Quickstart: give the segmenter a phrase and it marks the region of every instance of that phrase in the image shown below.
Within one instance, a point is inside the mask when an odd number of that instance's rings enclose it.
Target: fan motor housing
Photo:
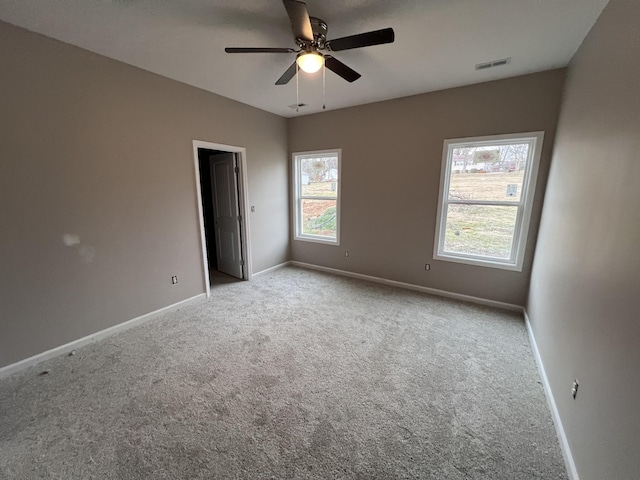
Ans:
[[[318,47],[323,48],[326,41],[326,36],[328,31],[328,27],[326,22],[319,18],[310,16],[309,18],[311,25],[314,38],[314,42]]]

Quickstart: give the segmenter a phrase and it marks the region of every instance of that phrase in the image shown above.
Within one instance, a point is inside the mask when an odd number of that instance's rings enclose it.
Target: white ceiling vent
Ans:
[[[495,67],[506,65],[510,63],[511,61],[511,57],[506,58],[483,63],[477,64],[475,66],[475,70],[483,70]]]

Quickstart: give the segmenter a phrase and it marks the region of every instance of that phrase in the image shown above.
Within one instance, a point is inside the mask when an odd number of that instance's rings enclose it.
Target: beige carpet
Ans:
[[[521,316],[511,313],[346,278],[295,268],[287,268],[257,277],[254,281],[215,286],[211,300],[183,309],[77,351],[74,356],[62,356],[0,381],[0,478],[119,479],[335,479],[567,479],[562,459]]]

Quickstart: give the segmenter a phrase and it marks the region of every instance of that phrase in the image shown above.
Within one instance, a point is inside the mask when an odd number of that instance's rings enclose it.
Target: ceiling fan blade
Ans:
[[[292,53],[297,51],[291,48],[263,48],[259,47],[255,48],[251,47],[228,47],[224,49],[226,53]]]
[[[276,82],[275,85],[284,85],[288,83],[296,74],[297,73],[297,69],[296,62],[294,62],[283,74]]]
[[[293,34],[296,40],[300,39],[306,42],[313,42],[313,32],[308,12],[304,2],[296,0],[283,0],[283,3],[286,9],[291,22]]]
[[[375,45],[390,43],[394,42],[395,36],[394,30],[391,28],[387,28],[378,30],[350,36],[334,39],[326,42],[327,49],[331,51],[339,51]]]
[[[361,74],[355,71],[340,61],[333,57],[325,54],[325,67],[332,71],[350,83],[353,82],[361,77]]]

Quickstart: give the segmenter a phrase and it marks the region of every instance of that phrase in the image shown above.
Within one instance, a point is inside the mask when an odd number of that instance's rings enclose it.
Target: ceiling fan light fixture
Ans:
[[[306,52],[299,55],[296,61],[299,67],[304,71],[308,73],[314,73],[318,71],[323,66],[324,62],[323,56],[316,52]]]

